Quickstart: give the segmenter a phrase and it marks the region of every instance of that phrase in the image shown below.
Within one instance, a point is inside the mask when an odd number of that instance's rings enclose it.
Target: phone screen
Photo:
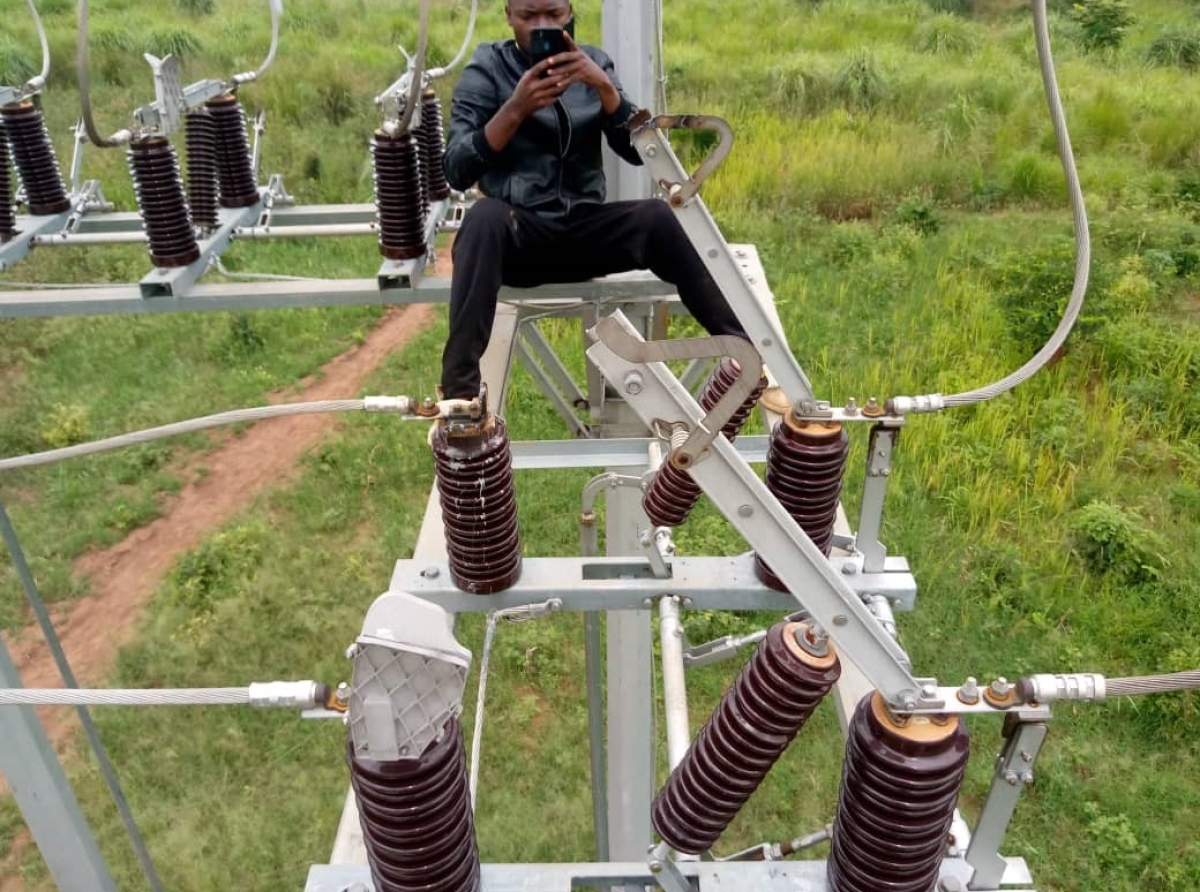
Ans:
[[[556,28],[535,28],[530,31],[530,54],[535,64],[556,54],[567,52],[568,48],[563,33],[564,29]]]

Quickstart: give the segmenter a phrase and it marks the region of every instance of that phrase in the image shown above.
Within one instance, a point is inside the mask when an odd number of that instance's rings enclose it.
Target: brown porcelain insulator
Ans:
[[[215,229],[218,224],[218,168],[217,125],[213,116],[204,108],[189,112],[185,120],[185,141],[187,156],[187,192],[192,221],[196,227],[208,230]]]
[[[429,190],[430,169],[432,160],[428,155],[428,149],[422,128],[418,126],[412,132],[414,142],[417,148],[421,218],[423,223],[427,220],[430,203]]]
[[[394,137],[377,130],[371,143],[374,166],[375,193],[378,216],[380,251],[384,257],[394,260],[414,259],[426,253],[424,212],[422,208],[423,197],[416,140],[410,132]]]
[[[710,849],[840,676],[840,662],[830,646],[803,647],[799,635],[808,641],[809,625],[781,621],[772,627],[652,803],[652,821],[661,838],[677,851],[698,854]]]
[[[766,486],[823,554],[828,555],[831,550],[841,487],[849,448],[848,437],[841,424],[797,422],[788,414],[775,427],[768,445]],[[766,564],[761,555],[755,554],[755,568],[759,579],[772,588],[782,591],[787,589]]]
[[[438,488],[442,509],[450,574],[456,586],[467,593],[490,594],[509,588],[520,576],[522,562],[510,446],[504,421],[491,414],[477,435],[449,436],[445,425],[436,427],[432,440]]]
[[[220,206],[227,208],[240,208],[255,205],[260,198],[255,179],[245,113],[236,95],[226,94],[206,101],[205,108],[216,124],[216,153]]]
[[[831,892],[934,892],[969,754],[967,729],[957,716],[914,716],[901,721],[890,715],[877,691],[860,701],[850,725],[837,815],[834,825],[827,874]]]
[[[4,136],[3,130],[0,130],[0,242],[9,241],[15,234],[15,212],[9,165],[9,154],[7,142]]]
[[[701,491],[688,472],[665,461],[655,474],[642,500],[642,506],[651,522],[656,526],[678,526],[684,522],[699,499]],[[698,402],[706,413],[711,411],[736,380],[739,367],[735,360],[725,356],[713,371],[701,393]],[[734,440],[757,403],[767,384],[766,376],[761,376],[754,390],[737,409],[722,428],[722,434],[730,441]]]
[[[347,756],[375,892],[477,892],[480,887],[480,866],[461,729],[458,719],[451,719],[446,725],[441,738],[431,743],[419,758],[377,762],[355,754],[352,740],[347,740]]]
[[[185,266],[198,258],[200,253],[190,219],[175,149],[166,138],[157,136],[131,141],[127,154],[139,207],[149,244],[149,252],[155,265],[160,268]]]
[[[426,89],[421,96],[421,122],[419,130],[422,163],[427,171],[427,194],[430,201],[439,201],[449,197],[451,190],[446,180],[443,163],[445,147],[443,131],[443,120],[440,100],[433,89]]]
[[[41,109],[29,100],[0,107],[0,115],[16,169],[24,186],[26,202],[31,215],[49,215],[68,210],[70,206],[59,166]]]

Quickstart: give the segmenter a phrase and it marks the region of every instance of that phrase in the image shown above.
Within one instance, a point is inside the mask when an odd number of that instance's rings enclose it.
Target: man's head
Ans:
[[[569,0],[509,0],[506,9],[507,20],[513,30],[518,47],[528,52],[530,48],[530,32],[535,28],[563,28],[573,16],[573,10]]]

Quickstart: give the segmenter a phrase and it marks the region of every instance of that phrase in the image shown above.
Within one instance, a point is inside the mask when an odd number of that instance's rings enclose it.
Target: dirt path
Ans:
[[[107,550],[85,554],[75,562],[74,573],[90,582],[91,594],[56,611],[55,624],[72,667],[82,687],[103,681],[120,648],[134,636],[146,602],[180,554],[192,549],[267,488],[285,483],[295,475],[297,460],[324,435],[336,418],[328,413],[272,419],[258,423],[203,458],[208,472],[200,481],[186,485],[160,517]],[[432,321],[433,309],[425,304],[390,309],[364,342],[330,361],[312,383],[287,400],[296,402],[351,397],[358,395],[363,382],[390,353],[402,347]],[[10,645],[25,687],[60,687],[61,678],[37,626],[29,626]],[[46,713],[49,734],[58,746],[75,725],[68,720],[72,711],[57,710]]]
[[[318,414],[272,419],[258,423],[203,458],[209,472],[198,482],[186,485],[160,517],[107,550],[85,554],[74,564],[74,573],[90,582],[90,595],[52,610],[54,622],[71,666],[81,686],[97,685],[105,679],[121,647],[135,637],[146,603],[179,556],[198,545],[207,534],[219,528],[267,488],[284,484],[294,477],[298,459],[324,436],[335,422],[333,414]],[[434,310],[427,305],[390,308],[362,344],[334,358],[305,388],[287,400],[294,402],[357,397],[366,378],[394,351],[400,349],[431,322]],[[37,625],[30,625],[8,643],[25,687],[59,687],[63,682]],[[16,868],[32,839],[22,830],[6,856],[0,857],[0,892],[21,892],[25,887]],[[59,751],[77,727],[72,708],[48,708],[40,712],[51,740]],[[0,796],[6,791],[0,780]]]

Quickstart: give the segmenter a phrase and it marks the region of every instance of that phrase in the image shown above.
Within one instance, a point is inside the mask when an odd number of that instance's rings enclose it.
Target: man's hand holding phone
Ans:
[[[598,92],[606,113],[613,113],[620,104],[620,96],[607,75],[588,54],[579,49],[572,35],[562,29],[534,29],[531,33],[531,53],[537,62],[530,71],[535,72],[543,65],[547,66],[537,75],[557,84],[560,93],[573,83],[582,83]],[[538,50],[562,47],[543,57]]]

